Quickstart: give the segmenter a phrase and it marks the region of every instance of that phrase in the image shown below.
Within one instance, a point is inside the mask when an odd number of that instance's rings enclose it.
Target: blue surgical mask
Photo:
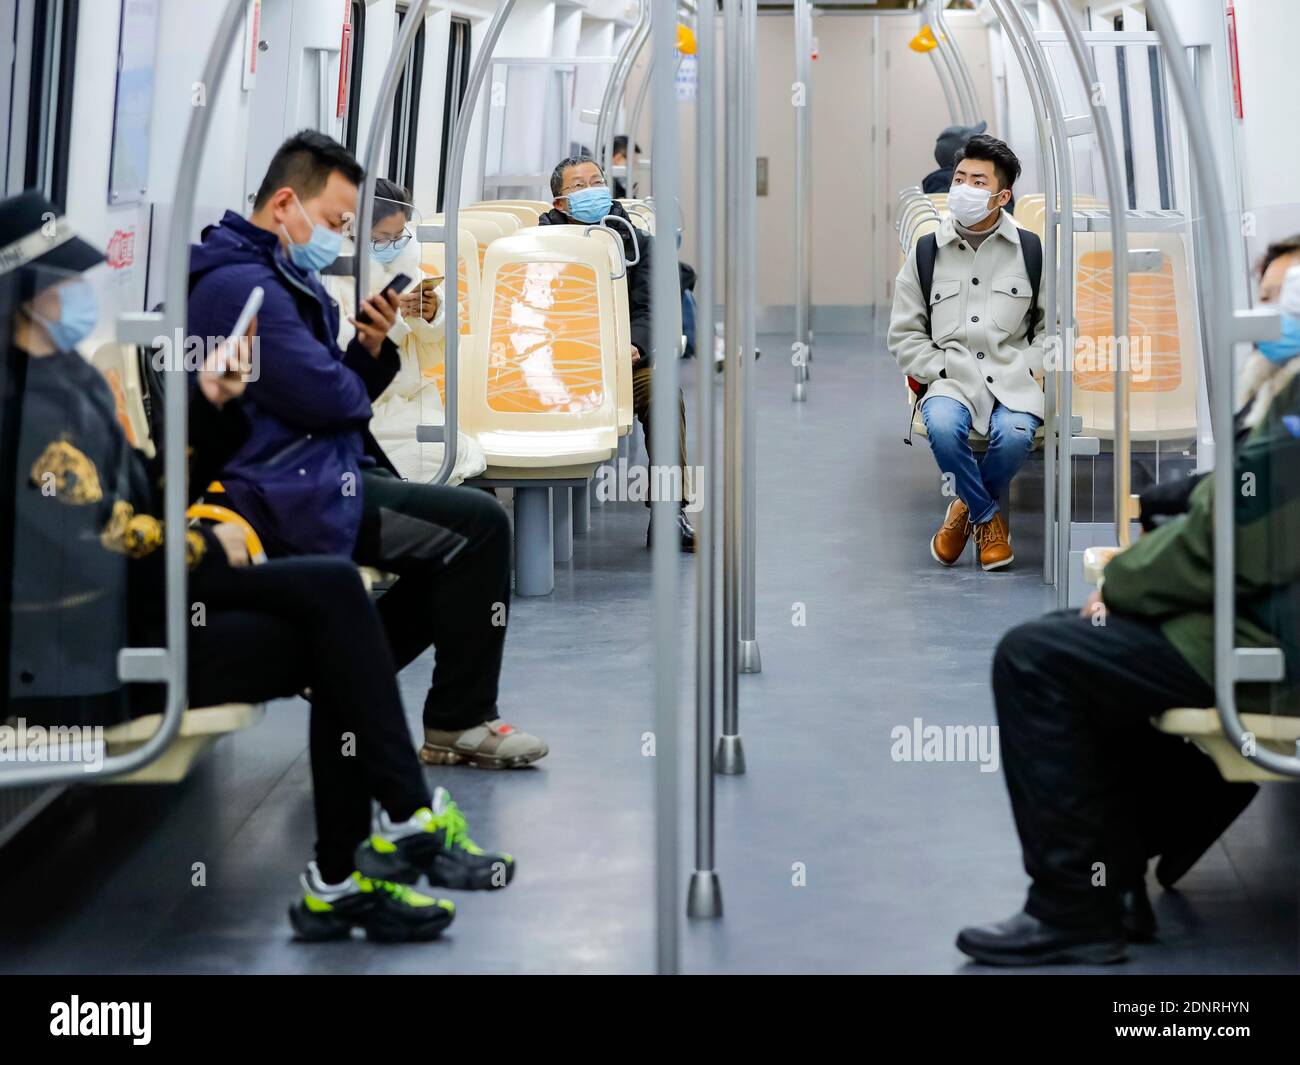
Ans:
[[[299,210],[312,227],[312,235],[305,244],[294,243],[286,228],[281,226],[288,241],[288,253],[291,260],[296,266],[307,271],[322,271],[336,261],[341,251],[343,236],[318,223],[313,223],[295,194],[295,200]]]
[[[613,198],[607,186],[594,186],[575,191],[567,195],[568,214],[581,222],[591,224],[598,223],[610,213]]]
[[[1281,364],[1286,362],[1300,354],[1300,319],[1284,313],[1281,317],[1282,326],[1280,339],[1257,342],[1256,347],[1267,359],[1276,364]]]
[[[98,317],[98,301],[94,289],[85,280],[76,280],[62,285],[57,289],[60,311],[58,319],[49,321],[32,311],[33,316],[42,326],[57,349],[61,351],[71,351],[92,332]]]
[[[377,262],[385,266],[391,265],[400,255],[404,248],[399,248],[391,244],[382,249],[376,249],[372,240],[371,247],[371,255]]]

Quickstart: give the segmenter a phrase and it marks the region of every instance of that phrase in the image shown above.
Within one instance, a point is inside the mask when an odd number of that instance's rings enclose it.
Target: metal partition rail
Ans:
[[[679,881],[678,821],[679,658],[680,627],[677,586],[679,544],[674,536],[678,501],[668,498],[655,500],[652,505],[655,625],[656,769],[656,846],[657,970],[663,975],[678,971]],[[654,0],[653,49],[656,59],[653,89],[653,127],[655,144],[674,147],[678,142],[674,63],[670,62],[676,39],[676,0]],[[679,360],[676,356],[679,337],[671,315],[657,314],[653,323],[653,344],[658,353],[653,384],[653,401],[658,410],[674,410],[678,393]],[[671,235],[677,228],[678,151],[665,149],[652,154],[652,179],[657,195],[657,232]],[[661,308],[681,299],[675,242],[670,238],[658,244],[651,266],[652,301]],[[654,455],[673,454],[678,428],[672,419],[659,418],[651,424]]]
[[[964,116],[956,98],[954,90],[949,80],[946,65],[940,58],[935,47],[928,52],[936,76],[943,92],[952,125],[963,124]],[[923,15],[921,23],[925,23]]]
[[[1239,649],[1235,647],[1236,481],[1233,430],[1233,376],[1236,343],[1276,338],[1281,330],[1278,315],[1269,309],[1239,310],[1233,306],[1232,287],[1222,259],[1209,254],[1205,260],[1213,275],[1200,289],[1213,308],[1207,319],[1211,332],[1207,340],[1220,354],[1218,387],[1212,393],[1216,447],[1213,491],[1215,685],[1217,709],[1224,733],[1246,758],[1267,770],[1290,777],[1300,777],[1300,755],[1285,756],[1252,742],[1238,714],[1235,686],[1238,681],[1275,682],[1285,678],[1285,659],[1279,649]],[[1147,13],[1161,40],[1169,76],[1187,124],[1190,153],[1197,163],[1192,172],[1202,191],[1202,223],[1207,227],[1209,248],[1227,249],[1231,241],[1225,216],[1228,208],[1213,151],[1207,118],[1194,85],[1187,57],[1165,0],[1148,0]]]
[[[930,0],[932,18],[940,51],[945,53],[951,76],[964,112],[966,125],[976,125],[980,120],[981,110],[974,83],[961,51],[946,21],[944,10],[945,0]]]
[[[1070,137],[1088,134],[1091,124],[1089,119],[1067,119],[1057,84],[1041,44],[1018,0],[1004,0],[1003,9],[1015,26],[1034,73],[1030,89],[1039,93],[1048,115],[1055,149],[1057,202],[1046,199],[1045,232],[1055,232],[1059,245],[1058,280],[1056,289],[1059,314],[1058,348],[1052,355],[1057,434],[1056,447],[1055,525],[1053,538],[1044,544],[1052,543],[1053,565],[1058,609],[1068,607],[1069,589],[1074,447],[1072,390],[1075,336],[1075,283],[1073,216],[1074,190]]]
[[[744,252],[742,263],[743,292],[742,317],[744,345],[741,356],[741,417],[742,421],[741,464],[742,517],[740,562],[741,572],[738,666],[741,673],[761,673],[761,657],[756,635],[756,540],[757,424],[755,404],[755,384],[757,344],[757,183],[756,112],[757,0],[743,0],[743,92],[740,98],[743,143],[741,181]]]
[[[1130,524],[1134,514],[1131,495],[1131,461],[1129,431],[1129,387],[1127,358],[1119,358],[1120,343],[1127,352],[1129,340],[1129,296],[1128,289],[1129,259],[1126,192],[1107,102],[1102,91],[1091,49],[1062,0],[1049,0],[1064,31],[1089,103],[1093,127],[1101,153],[1110,211],[1110,235],[1112,272],[1113,352],[1117,352],[1114,373],[1114,438],[1113,453],[1114,515],[1117,544],[1124,548],[1130,544]],[[1073,228],[1072,205],[1069,228]]]
[[[498,0],[498,4],[470,71],[463,101],[456,115],[451,151],[445,163],[446,173],[443,226],[444,258],[444,293],[459,304],[459,216],[464,164],[470,128],[494,49],[516,0]],[[445,380],[444,426],[417,425],[417,440],[421,442],[444,442],[443,460],[431,483],[446,484],[454,468],[458,447],[458,398],[459,314],[445,314],[444,319],[445,354]],[[417,229],[418,240],[436,239],[435,228],[422,226]]]
[[[794,401],[806,401],[809,374],[808,361],[811,349],[811,232],[812,218],[811,175],[811,87],[812,15],[811,0],[793,0],[795,64],[795,80],[802,93],[801,104],[795,108],[795,209],[794,213],[795,245]]]
[[[714,620],[716,607],[715,568],[718,521],[711,486],[717,468],[714,413],[715,375],[713,363],[716,224],[716,17],[708,10],[697,19],[696,210],[698,308],[696,317],[697,385],[697,467],[705,473],[693,486],[702,505],[696,515],[696,538],[695,811],[695,868],[688,887],[687,914],[693,918],[716,918],[722,915],[721,887],[716,871],[713,751],[715,728],[716,641]]]
[[[164,543],[166,645],[160,648],[126,648],[119,653],[119,678],[126,683],[166,683],[166,704],[158,730],[141,746],[125,755],[105,757],[93,779],[100,780],[138,770],[159,758],[179,733],[187,703],[187,644],[188,624],[185,520],[188,457],[187,452],[189,392],[179,348],[163,371],[168,384],[164,394],[164,527],[168,531]],[[197,181],[220,89],[244,26],[245,0],[228,0],[210,46],[201,79],[210,106],[191,108],[166,242],[166,278],[164,311],[123,314],[118,320],[117,337],[124,345],[151,346],[161,337],[173,344],[188,335],[189,247],[197,194]],[[77,781],[92,782],[84,761],[73,764],[25,765],[0,771],[0,787],[15,787]]]
[[[614,126],[617,119],[617,110],[623,97],[627,80],[650,32],[650,0],[639,0],[637,17],[619,53],[619,58],[612,69],[602,99],[597,125],[596,149],[595,154],[608,179],[612,179],[611,165],[613,152]]]
[[[1056,216],[1058,171],[1061,163],[1042,88],[1038,83],[1027,45],[1016,21],[1005,9],[1012,0],[990,0],[992,9],[997,17],[1022,73],[1034,111],[1040,156],[1040,166],[1046,207],[1051,207],[1053,213],[1044,215],[1043,260],[1046,265],[1041,289],[1045,311],[1044,351],[1054,355],[1060,351],[1058,292],[1057,226],[1053,220]],[[1057,379],[1048,359],[1044,361],[1044,523],[1043,580],[1047,585],[1056,581],[1055,550],[1057,436],[1059,420],[1056,404]],[[1066,419],[1068,439],[1069,415]]]

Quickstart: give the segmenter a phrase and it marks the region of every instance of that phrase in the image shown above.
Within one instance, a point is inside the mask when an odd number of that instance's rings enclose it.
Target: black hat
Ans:
[[[937,139],[934,155],[941,168],[947,169],[955,166],[955,154],[973,137],[984,133],[987,129],[987,121],[982,121],[972,126],[953,125],[944,129]]]
[[[25,270],[36,279],[36,294],[73,273],[81,273],[105,261],[103,253],[76,235],[63,212],[38,192],[26,191],[0,202],[0,277]]]

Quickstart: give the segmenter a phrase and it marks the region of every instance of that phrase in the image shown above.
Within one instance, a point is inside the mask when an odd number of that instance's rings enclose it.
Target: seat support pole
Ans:
[[[515,575],[515,593],[520,596],[539,596],[551,594],[554,587],[554,564],[550,507],[550,489],[546,486],[515,487],[514,499]]]
[[[570,560],[573,556],[573,523],[571,489],[563,486],[556,486],[551,489],[552,496],[551,507],[554,561],[561,562]]]
[[[571,489],[571,512],[572,534],[576,536],[586,535],[590,528],[590,518],[591,482],[588,481]]]

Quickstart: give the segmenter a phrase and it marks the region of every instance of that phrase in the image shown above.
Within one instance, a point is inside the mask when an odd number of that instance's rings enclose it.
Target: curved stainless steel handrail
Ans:
[[[978,97],[973,80],[960,48],[947,23],[944,8],[945,0],[932,0],[933,15],[935,23],[940,32],[939,40],[941,49],[946,42],[954,79],[968,115],[967,124],[972,125],[979,123],[981,111]]]
[[[165,668],[160,676],[146,679],[166,681],[166,704],[158,730],[141,746],[128,754],[106,757],[92,778],[100,780],[132,772],[158,760],[179,733],[187,703],[187,652],[188,624],[185,520],[188,459],[187,448],[189,390],[180,351],[174,351],[173,362],[162,371],[170,379],[164,394],[164,554],[166,613]],[[220,88],[244,25],[245,0],[229,0],[218,25],[201,75],[209,106],[191,107],[167,236],[165,303],[161,316],[132,316],[136,323],[155,327],[157,334],[173,342],[187,336],[190,233],[194,218],[199,174]],[[26,765],[0,770],[0,788],[92,780],[85,763],[69,764]]]
[[[650,8],[649,0],[639,0],[638,14],[611,70],[602,99],[597,125],[596,138],[593,154],[599,165],[608,173],[612,153],[614,109],[623,91],[626,79],[648,35]]]
[[[629,263],[626,257],[621,238],[612,230],[600,223],[593,223],[585,226],[583,235],[589,237],[593,231],[598,231],[606,234],[613,240],[618,252],[618,257],[622,272],[615,274],[611,274],[611,280],[615,281],[626,278]]]
[[[632,237],[635,258],[628,260],[624,257],[628,266],[640,264],[641,259],[640,244],[635,225],[627,220],[615,215],[607,215],[598,225],[608,229],[608,223],[613,222],[618,223],[620,228],[626,228]]]
[[[1233,431],[1233,374],[1238,315],[1232,301],[1232,287],[1221,260],[1212,255],[1205,258],[1214,277],[1200,289],[1214,310],[1207,318],[1213,335],[1208,340],[1222,351],[1222,379],[1214,393],[1216,453],[1213,477],[1215,682],[1217,711],[1225,734],[1247,759],[1271,772],[1300,778],[1300,756],[1286,756],[1251,743],[1239,715],[1236,701],[1235,592],[1235,508],[1237,493]],[[1227,203],[1213,151],[1207,119],[1194,85],[1184,48],[1164,0],[1147,0],[1148,17],[1161,40],[1169,75],[1187,124],[1190,152],[1197,162],[1192,174],[1201,186],[1205,208],[1202,218],[1208,229],[1210,248],[1227,249],[1231,240],[1226,221]]]
[[[1057,203],[1057,176],[1060,163],[1052,134],[1044,88],[1038,83],[1027,46],[1006,8],[1008,0],[990,0],[991,7],[998,19],[1024,77],[1035,115],[1045,205]],[[1043,581],[1049,585],[1056,579],[1054,543],[1058,415],[1055,407],[1056,387],[1055,371],[1044,367],[1044,524]],[[1044,351],[1059,351],[1059,320],[1057,304],[1057,227],[1053,224],[1044,226],[1043,245],[1043,260],[1046,265],[1041,292],[1045,309]]]
[[[937,41],[937,51],[952,83],[959,106],[963,125],[973,125],[977,122],[975,105],[967,96],[966,85],[962,79],[951,38],[946,29],[946,22],[943,18],[942,11],[943,0],[929,0],[926,7],[929,23]]]
[[[1125,356],[1131,341],[1129,326],[1127,204],[1119,154],[1092,52],[1063,0],[1049,0],[1063,27],[1067,41],[1088,98],[1094,129],[1101,152],[1110,210],[1110,233],[1112,260],[1113,351],[1117,357],[1114,372],[1114,442],[1113,446],[1115,530],[1118,546],[1128,547],[1131,537],[1131,458],[1129,424],[1129,384],[1127,358],[1120,358],[1118,344],[1123,343]]]
[[[1058,334],[1059,348],[1055,354],[1060,363],[1054,374],[1057,386],[1055,397],[1058,433],[1055,539],[1055,572],[1058,608],[1067,608],[1069,593],[1069,562],[1072,507],[1072,388],[1075,344],[1073,207],[1074,195],[1072,160],[1063,104],[1045,53],[1018,0],[1005,0],[1004,10],[1014,23],[1034,72],[1034,82],[1041,88],[1055,146],[1058,202],[1046,200],[1045,231],[1056,232],[1059,243],[1057,295],[1059,317]],[[1052,267],[1045,254],[1045,265]]]
[[[457,115],[450,154],[445,162],[447,177],[444,190],[445,253],[444,258],[444,291],[459,303],[459,213],[465,154],[474,114],[496,44],[516,0],[499,0],[470,72],[463,101]],[[453,471],[458,451],[458,395],[459,315],[445,314],[444,318],[445,354],[444,450],[442,462],[431,482],[445,485]]]

